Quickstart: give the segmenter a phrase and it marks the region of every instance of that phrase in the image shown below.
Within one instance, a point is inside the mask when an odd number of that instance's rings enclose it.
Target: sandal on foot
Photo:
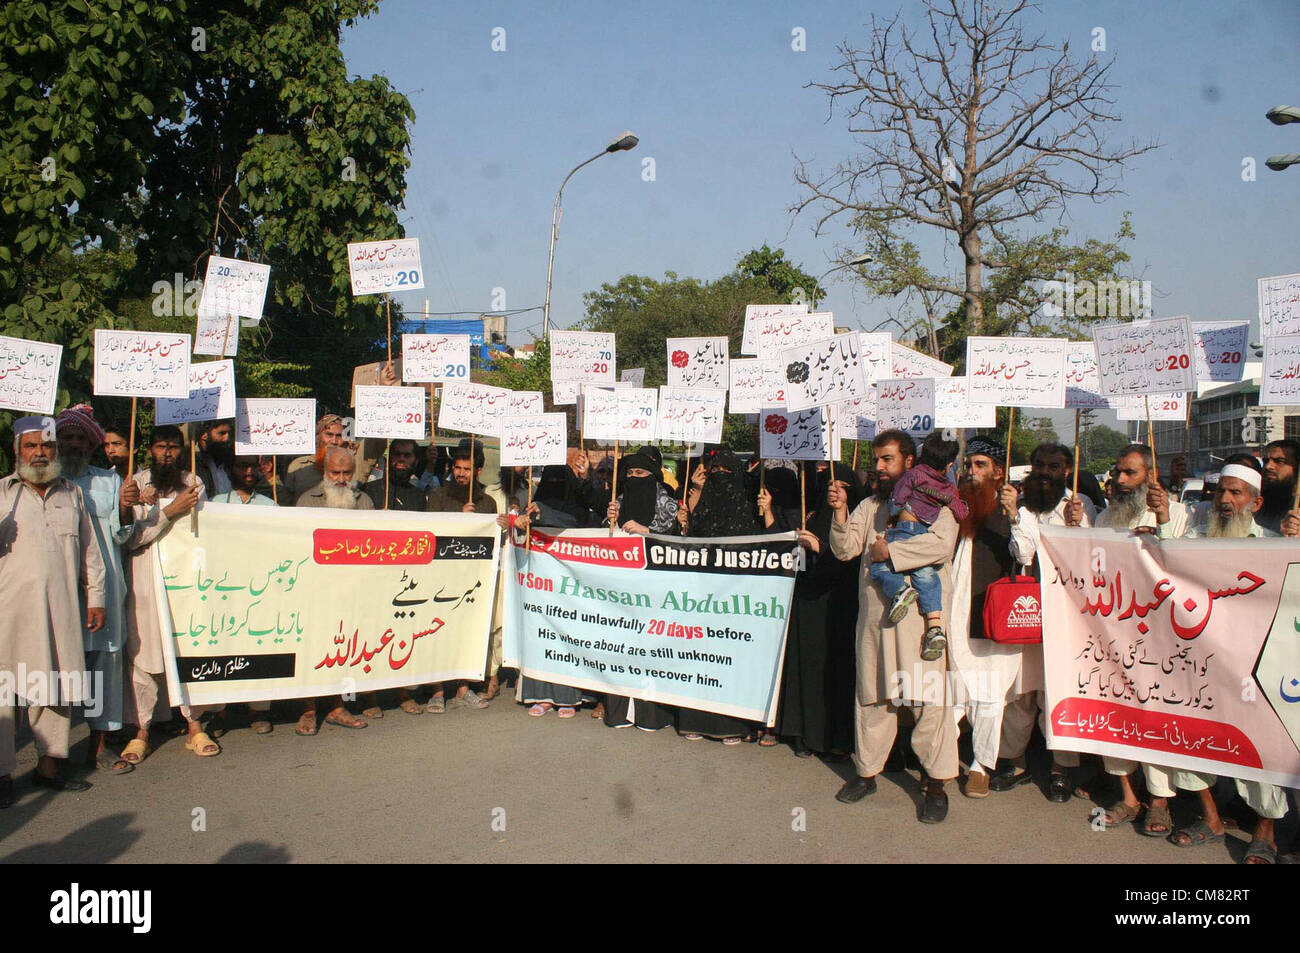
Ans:
[[[558,713],[558,717],[562,719],[573,718],[576,714],[576,709],[568,706],[559,708]]]
[[[1129,823],[1137,819],[1141,810],[1122,801],[1109,808],[1101,811],[1101,830],[1109,830]],[[1097,816],[1093,813],[1090,817],[1090,822]]]
[[[400,703],[399,708],[404,712],[410,715],[418,715],[424,713],[424,708],[417,703],[413,698],[407,698]]]
[[[703,735],[699,733],[689,732],[682,735],[685,740],[692,741],[698,741],[703,739]]]
[[[1179,829],[1168,836],[1168,840],[1175,846],[1185,848],[1224,842],[1225,835],[1221,833],[1215,833],[1202,817],[1191,824]]]
[[[134,770],[134,765],[123,758],[112,754],[107,748],[103,748],[97,754],[93,760],[87,763],[87,767],[93,770],[97,769],[107,771],[113,774],[126,774]]]
[[[152,752],[152,749],[145,740],[133,739],[128,742],[123,751],[121,756],[123,760],[132,765],[137,765],[147,758]]]
[[[537,703],[528,708],[528,714],[533,717],[542,717],[551,710],[552,705],[548,703]]]
[[[1144,836],[1155,837],[1168,837],[1173,831],[1172,818],[1167,807],[1148,807],[1139,830]],[[1163,831],[1157,828],[1163,826]]]
[[[378,706],[372,706],[363,710],[363,715],[365,718],[375,720],[382,719],[384,715],[383,710]]]
[[[1243,863],[1251,865],[1274,865],[1277,861],[1277,850],[1274,844],[1260,840],[1252,840],[1243,857]]]
[[[273,726],[269,718],[265,716],[251,718],[249,726],[254,733],[260,735],[272,733]]]
[[[213,757],[221,754],[221,748],[205,731],[199,731],[189,736],[184,746],[198,757]]]
[[[445,713],[446,707],[445,698],[440,695],[432,697],[425,707],[425,712],[437,714]]]
[[[590,714],[592,718],[597,719],[603,718],[605,714],[605,707],[603,702],[597,704]]]
[[[770,732],[763,732],[758,739],[758,745],[761,747],[773,747],[777,745],[778,741],[776,735]]]
[[[729,746],[738,745],[742,743],[745,739],[735,736],[722,739],[722,744]]]
[[[326,723],[337,726],[350,729],[362,729],[367,727],[367,722],[363,719],[354,716],[345,709],[336,709],[328,714],[325,719]]]
[[[298,720],[295,730],[296,734],[303,736],[314,736],[318,734],[319,730],[319,725],[315,713],[311,711],[303,713]]]

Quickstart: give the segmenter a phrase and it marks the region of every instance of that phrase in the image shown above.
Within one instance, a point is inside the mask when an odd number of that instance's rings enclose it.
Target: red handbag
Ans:
[[[1030,576],[1012,576],[994,581],[986,589],[983,610],[984,633],[990,640],[1002,644],[1037,644],[1042,642],[1041,585]]]

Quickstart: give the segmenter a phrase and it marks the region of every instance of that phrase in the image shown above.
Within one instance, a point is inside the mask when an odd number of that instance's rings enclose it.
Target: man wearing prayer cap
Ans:
[[[92,454],[104,441],[105,432],[96,421],[91,406],[80,404],[65,410],[56,417],[58,456],[63,476],[79,487],[95,532],[96,541],[105,569],[105,623],[99,630],[84,629],[83,636],[87,670],[95,676],[99,697],[85,713],[90,735],[85,767],[91,770],[101,768],[120,774],[134,770],[131,764],[107,750],[106,734],[123,729],[124,656],[126,583],[122,547],[132,533],[133,505],[139,501],[139,486],[133,481],[124,482],[116,470],[105,470],[89,464]]]
[[[1213,498],[1192,507],[1181,539],[1221,538],[1248,539],[1274,537],[1278,534],[1259,525],[1254,518],[1263,505],[1263,469],[1254,456],[1246,452],[1226,457]],[[1179,789],[1196,793],[1202,809],[1201,818],[1173,832],[1169,840],[1177,846],[1188,847],[1222,841],[1225,829],[1213,795],[1217,778],[1213,774],[1144,763],[1142,768],[1153,810],[1168,809],[1168,799],[1175,796]],[[1257,824],[1244,858],[1246,864],[1275,864],[1277,852],[1274,836],[1274,823],[1287,814],[1286,792],[1281,786],[1236,778],[1235,783],[1238,794],[1257,815]],[[1175,539],[1171,521],[1159,525],[1158,534],[1161,539]]]
[[[78,486],[60,476],[54,419],[45,415],[19,418],[14,425],[15,472],[0,481],[0,603],[5,606],[0,627],[0,674],[25,706],[39,758],[32,785],[56,791],[85,791],[91,784],[61,775],[60,765],[68,756],[71,705],[94,699],[86,683],[83,627],[97,633],[105,624],[104,566],[89,513]],[[0,697],[0,809],[13,803],[12,773],[16,767],[12,714],[15,697]]]
[[[1006,444],[1000,440],[976,435],[967,442],[958,490],[969,511],[960,524],[957,547],[953,559],[953,597],[949,648],[954,669],[960,674],[965,697],[959,708],[971,726],[972,755],[964,791],[967,797],[982,798],[988,795],[995,775],[1000,784],[1018,785],[1028,779],[1029,775],[1010,765],[1005,771],[998,771],[1003,719],[1007,703],[1019,695],[1028,694],[1042,687],[1042,666],[1023,666],[1024,654],[1020,646],[994,643],[984,629],[983,614],[986,589],[991,583],[1012,573],[1011,524],[1001,502],[1001,493],[1006,484],[1007,467]]]
[[[289,498],[280,505],[293,505],[299,496],[319,485],[324,478],[326,449],[330,447],[344,447],[345,429],[343,418],[335,414],[326,414],[319,419],[316,428],[316,451],[314,455],[298,457],[290,463],[283,484]]]

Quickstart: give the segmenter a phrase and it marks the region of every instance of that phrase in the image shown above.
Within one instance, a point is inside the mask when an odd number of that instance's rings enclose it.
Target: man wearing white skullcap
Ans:
[[[1243,453],[1228,456],[1220,472],[1220,479],[1212,500],[1194,507],[1182,538],[1248,538],[1277,537],[1277,533],[1259,526],[1254,519],[1262,504],[1262,467],[1252,455]],[[1181,848],[1221,842],[1225,830],[1213,797],[1214,775],[1143,764],[1144,775],[1153,798],[1163,799],[1172,796],[1175,788],[1198,792],[1204,814],[1200,819],[1174,832],[1170,841]],[[1275,862],[1274,822],[1287,814],[1286,793],[1281,787],[1263,782],[1235,779],[1239,795],[1258,815],[1258,823],[1244,859],[1247,864],[1270,864]],[[1173,538],[1172,534],[1163,531],[1160,538]]]
[[[32,785],[56,791],[85,791],[90,784],[61,774],[60,765],[68,756],[71,706],[88,701],[82,628],[98,633],[105,621],[104,566],[92,523],[80,490],[60,474],[53,417],[19,417],[14,426],[15,472],[0,480],[0,588],[0,694],[13,697],[0,697],[0,809],[13,803],[12,773],[16,767],[11,706],[20,699],[26,710],[39,757]]]

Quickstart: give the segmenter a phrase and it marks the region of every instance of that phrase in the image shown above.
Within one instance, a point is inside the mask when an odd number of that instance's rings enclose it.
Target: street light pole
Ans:
[[[614,140],[601,152],[578,164],[566,176],[560,186],[555,199],[549,246],[542,329],[542,339],[548,336],[554,252],[558,234],[558,229],[561,213],[561,202],[563,189],[571,177],[580,169],[606,154],[621,151],[629,150],[635,147],[640,140],[628,130]]]
[[[1285,105],[1272,108],[1266,112],[1266,116],[1274,125],[1284,125],[1300,121],[1300,108]],[[1273,171],[1281,171],[1292,165],[1300,164],[1300,153],[1287,153],[1270,156],[1264,164]]]

